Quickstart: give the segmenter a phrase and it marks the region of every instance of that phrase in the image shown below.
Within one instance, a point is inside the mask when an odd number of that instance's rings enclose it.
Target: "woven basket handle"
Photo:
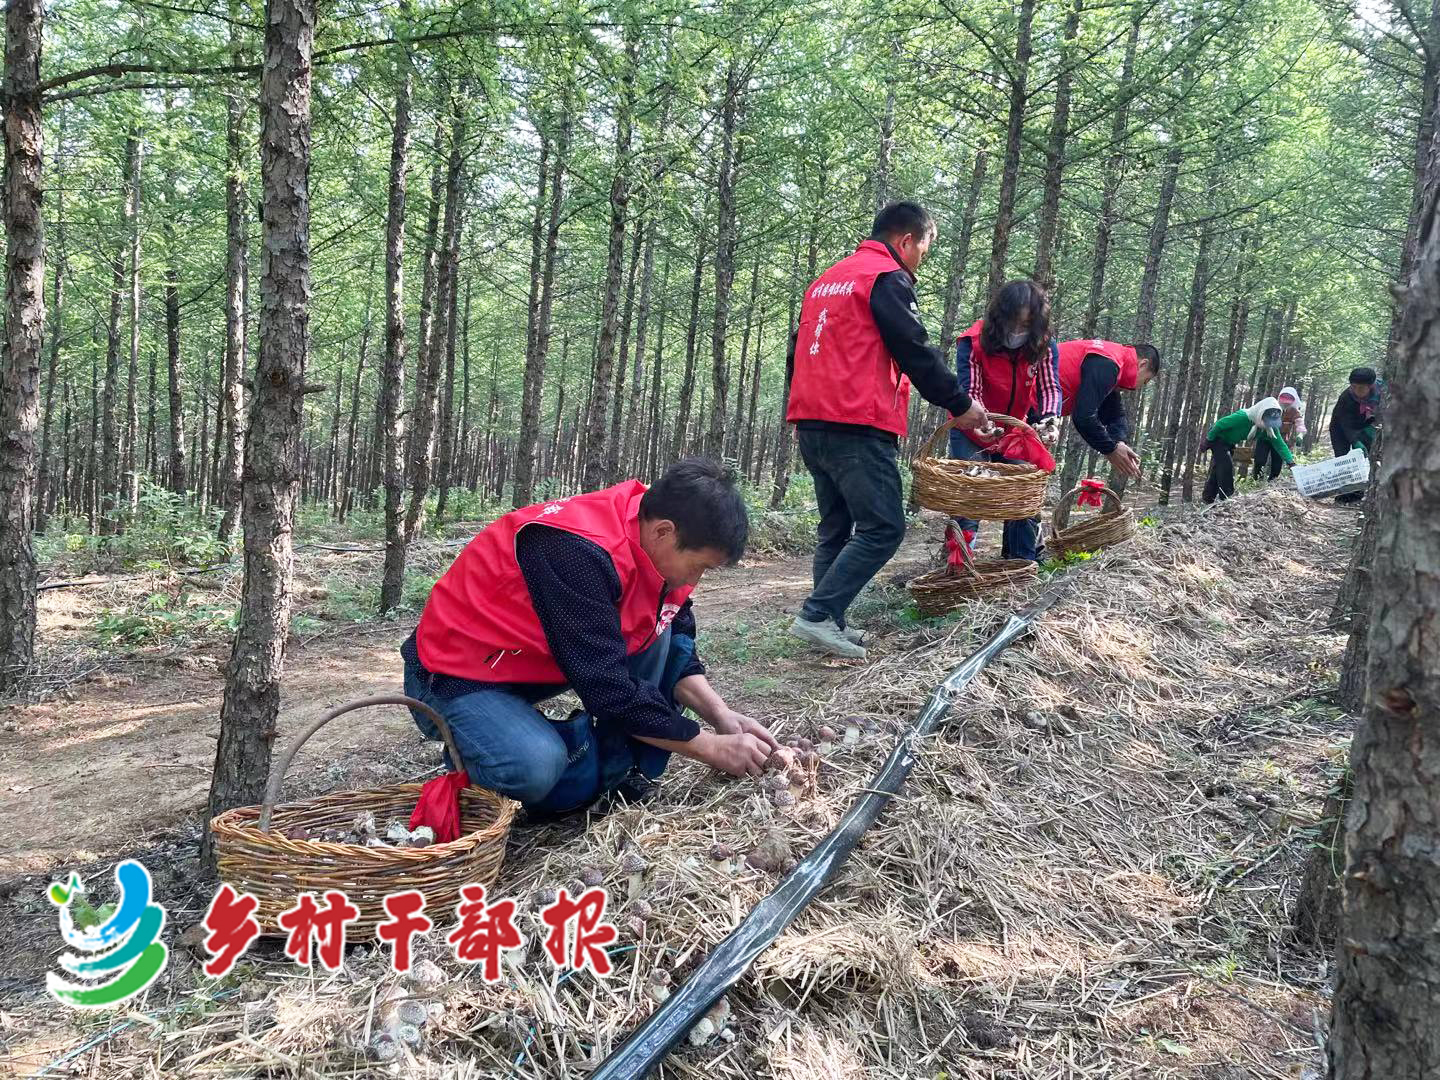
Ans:
[[[423,713],[436,725],[453,764],[458,766],[461,760],[448,725],[442,715],[428,704],[402,694],[381,694],[360,699],[335,707],[311,723],[281,755],[271,771],[257,827],[262,831],[268,831],[274,806],[279,796],[284,779],[293,758],[303,744],[321,728],[334,719],[344,714],[364,708],[379,705],[402,705]]]
[[[940,427],[921,445],[914,459],[919,460],[931,455],[938,440],[953,428],[957,427],[959,417],[952,417]],[[1014,427],[1028,431],[1038,438],[1038,434],[1024,421],[1002,413],[996,413],[986,412],[987,419],[1004,427]]]
[[[1077,484],[1059,500],[1052,515],[1052,529],[1057,532],[1067,527],[1073,504],[1072,500],[1081,493],[1084,484]],[[1108,486],[1102,483],[1100,491],[1107,504],[1102,509],[1102,513],[1118,513],[1123,507],[1123,501],[1120,495]]]

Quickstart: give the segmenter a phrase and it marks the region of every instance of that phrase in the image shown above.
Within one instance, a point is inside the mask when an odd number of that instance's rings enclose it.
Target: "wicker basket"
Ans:
[[[1078,485],[1060,499],[1054,510],[1047,545],[1057,556],[1082,551],[1094,551],[1132,539],[1136,529],[1135,519],[1131,510],[1123,505],[1121,497],[1108,486],[1101,485],[1100,490],[1106,504],[1099,513],[1073,526],[1068,524],[1074,498],[1081,492],[1083,485]]]
[[[949,563],[909,581],[906,586],[921,614],[927,617],[943,615],[960,607],[965,601],[982,597],[1035,581],[1038,577],[1038,567],[1033,561],[1020,559],[989,559],[975,560],[970,557],[968,545],[962,543],[959,548],[963,558],[963,566],[954,566]],[[947,525],[947,535],[954,535],[955,526]]]
[[[1255,451],[1253,446],[1246,445],[1237,447],[1232,452],[1232,459],[1235,465],[1240,466],[1253,466]]]
[[[1035,517],[1042,510],[1048,474],[1030,464],[1006,464],[977,459],[966,460],[932,456],[938,441],[957,425],[957,418],[952,418],[938,429],[921,447],[911,466],[914,497],[921,506],[957,517],[979,520],[1014,520]],[[989,419],[1004,426],[1033,430],[1022,421],[1004,414],[988,413]]]
[[[334,708],[314,722],[284,753],[273,769],[263,805],[237,808],[218,815],[210,823],[216,842],[219,877],[239,892],[255,894],[260,903],[255,915],[264,935],[281,935],[276,917],[295,904],[301,892],[344,891],[361,915],[345,929],[348,939],[372,939],[376,924],[387,919],[382,898],[393,892],[417,888],[425,895],[427,914],[441,922],[455,909],[462,884],[493,884],[501,870],[508,832],[518,804],[488,790],[473,786],[460,791],[462,834],[457,840],[421,848],[375,847],[325,841],[290,839],[279,830],[297,827],[313,829],[348,825],[362,811],[372,811],[380,824],[392,816],[408,822],[422,785],[404,784],[328,795],[275,806],[285,774],[296,751],[322,726],[342,714],[373,705],[398,704],[426,713],[438,729],[454,763],[461,760],[444,719],[427,704],[394,693],[367,698]]]

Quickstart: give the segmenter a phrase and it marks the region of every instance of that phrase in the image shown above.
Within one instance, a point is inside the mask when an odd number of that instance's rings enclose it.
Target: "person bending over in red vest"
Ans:
[[[1159,351],[1152,344],[1126,345],[1099,339],[1078,339],[1060,343],[1058,347],[1063,415],[1070,415],[1076,431],[1089,446],[1108,460],[1119,474],[1136,479],[1140,474],[1140,459],[1127,443],[1128,425],[1120,390],[1140,390],[1159,373],[1161,366]]]
[[[814,480],[820,519],[813,569],[814,587],[789,632],[834,655],[864,658],[863,631],[846,623],[846,612],[857,594],[891,558],[904,538],[905,520],[897,458],[898,438],[906,434],[910,384],[927,400],[951,411],[968,428],[985,419],[933,346],[919,317],[914,286],[918,270],[935,236],[935,222],[924,208],[913,202],[895,202],[879,211],[868,239],[809,286],[802,303],[798,328],[787,358],[789,389],[787,420],[795,425],[801,457]]]
[[[1062,404],[1057,349],[1051,338],[1050,303],[1044,290],[1032,280],[1015,280],[1004,285],[992,299],[984,317],[957,338],[956,372],[972,398],[988,411],[1007,415],[1036,424],[1047,442],[1053,441]],[[1037,561],[1040,557],[1039,517],[1005,522],[1001,548],[1003,558]],[[971,437],[967,432],[951,430],[950,443],[951,458],[1008,461],[985,450],[991,433]],[[968,542],[974,539],[979,523],[969,519],[956,519]]]
[[[746,510],[731,473],[715,460],[689,458],[673,464],[649,490],[638,480],[513,511],[482,529],[435,585],[416,630],[402,647],[405,693],[434,707],[447,720],[455,741],[470,782],[516,799],[537,819],[620,798],[635,802],[651,794],[673,752],[739,776],[758,773],[777,743],[760,723],[729,708],[710,685],[695,650],[695,623],[689,596],[705,571],[738,561],[749,535]],[[536,705],[572,688],[584,707],[562,722],[549,719]],[[439,737],[432,721],[411,710],[426,736]],[[687,707],[710,724],[706,731],[684,713]]]

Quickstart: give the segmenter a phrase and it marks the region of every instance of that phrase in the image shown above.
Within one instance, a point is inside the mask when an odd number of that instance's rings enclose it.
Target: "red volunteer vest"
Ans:
[[[910,385],[887,350],[870,311],[870,291],[877,276],[902,268],[882,242],[866,239],[852,255],[835,264],[810,286],[802,303],[786,421],[815,420],[873,427],[901,436],[906,434]]]
[[[515,555],[516,536],[523,527],[538,525],[560,529],[592,541],[609,554],[621,583],[620,620],[628,656],[654,642],[694,590],[688,586],[667,592],[664,580],[639,543],[639,502],[647,487],[634,479],[606,489],[512,511],[481,530],[432,589],[417,628],[417,651],[422,664],[431,672],[490,682],[564,683],[566,679],[552,656]]]
[[[1004,350],[997,354],[988,353],[981,345],[982,319],[977,321],[956,340],[967,339],[971,342],[970,365],[980,365],[982,380],[982,404],[988,411],[1001,413],[1021,419],[1037,404],[1037,378],[1034,366],[1016,350]]]
[[[1060,378],[1062,393],[1062,415],[1071,415],[1081,379],[1080,369],[1085,356],[1092,354],[1102,355],[1116,363],[1119,369],[1117,389],[1131,390],[1135,388],[1138,376],[1138,355],[1133,347],[1099,339],[1078,339],[1058,343]]]

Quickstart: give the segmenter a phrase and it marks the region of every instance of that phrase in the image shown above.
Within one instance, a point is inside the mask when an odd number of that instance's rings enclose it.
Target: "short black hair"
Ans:
[[[1138,358],[1148,361],[1149,366],[1154,374],[1159,374],[1162,369],[1162,364],[1159,350],[1156,346],[1149,344],[1138,344],[1131,346],[1135,349]]]
[[[871,238],[880,239],[913,233],[921,237],[934,233],[936,226],[933,218],[924,207],[914,201],[896,201],[888,204],[877,213],[871,229]]]
[[[1349,377],[1350,384],[1358,384],[1367,385],[1374,384],[1377,380],[1377,374],[1373,368],[1366,366],[1361,366],[1352,370]]]
[[[732,564],[743,556],[748,538],[748,515],[743,497],[737,487],[735,472],[718,460],[692,455],[669,466],[662,475],[642,496],[639,509],[640,517],[647,520],[668,519],[675,524],[678,547],[683,550],[713,548],[724,552]]]

